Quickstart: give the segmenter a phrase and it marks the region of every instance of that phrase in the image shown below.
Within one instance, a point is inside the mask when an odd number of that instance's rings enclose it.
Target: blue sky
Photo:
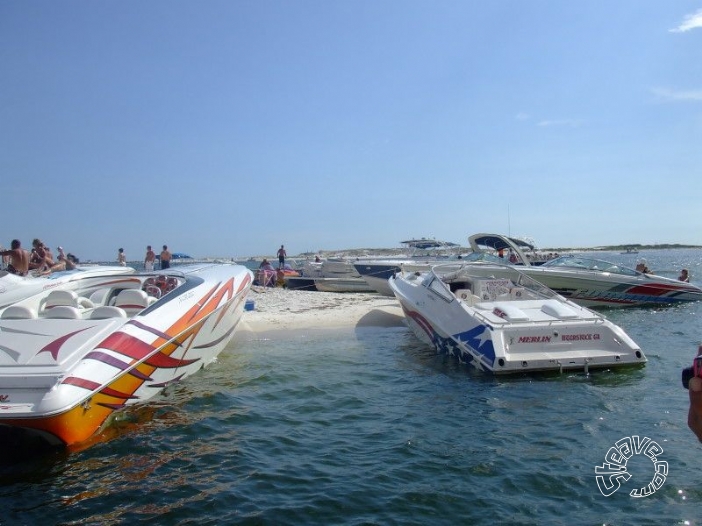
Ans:
[[[468,235],[482,231],[531,237],[541,247],[575,247],[627,243],[702,243],[702,2],[643,0],[609,2],[422,0],[291,1],[6,1],[0,2],[0,166],[3,214],[2,245],[18,237],[27,247],[35,236],[90,260],[113,260],[122,246],[130,260],[142,259],[146,244],[200,256],[272,255],[282,243],[290,254],[323,249],[393,247],[410,237],[431,237],[465,244]]]

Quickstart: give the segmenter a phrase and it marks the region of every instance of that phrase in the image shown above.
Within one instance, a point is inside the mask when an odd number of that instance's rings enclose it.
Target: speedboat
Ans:
[[[50,290],[7,307],[0,315],[0,431],[21,431],[40,436],[51,444],[70,445],[83,442],[94,436],[121,409],[150,399],[166,387],[187,377],[214,361],[232,337],[244,310],[246,296],[251,287],[253,275],[246,267],[229,264],[194,264],[158,271],[132,274],[127,281],[107,283],[99,289]]]
[[[560,294],[582,305],[592,307],[633,307],[671,305],[702,300],[702,289],[693,284],[649,273],[645,273],[598,259],[581,256],[562,256],[549,261],[538,267],[529,267],[524,271],[531,277],[543,283]]]
[[[323,292],[376,292],[361,278],[313,278],[313,282],[316,290]]]
[[[354,263],[355,269],[372,289],[382,295],[393,297],[393,293],[388,284],[388,279],[397,273],[408,271],[419,271],[428,270],[431,266],[448,260],[450,256],[446,254],[446,250],[454,250],[460,246],[454,243],[424,238],[406,240],[401,242],[409,251],[409,255],[405,257],[397,257],[367,260],[360,260]]]
[[[520,271],[516,266],[486,263],[452,264],[435,265],[430,271],[402,273],[389,279],[389,284],[402,307],[409,326],[418,338],[442,352],[452,355],[482,371],[499,375],[538,371],[562,372],[568,370],[588,371],[592,369],[637,365],[645,363],[646,359],[641,349],[622,329],[599,314],[562,297]]]
[[[357,272],[352,261],[347,258],[330,258],[319,261],[307,261],[301,269],[300,276],[294,277],[291,284],[290,279],[286,279],[286,284],[289,288],[305,290],[316,290],[326,292],[373,292],[373,290]]]
[[[674,279],[642,272],[609,262],[594,258],[580,255],[569,255],[556,257],[536,266],[521,245],[517,244],[513,238],[494,234],[477,234],[468,238],[473,251],[484,251],[484,246],[501,248],[511,251],[523,272],[572,301],[587,307],[634,307],[678,304],[702,299],[702,289],[692,284]]]
[[[92,292],[91,287],[95,289],[102,287],[114,280],[118,281],[125,279],[124,276],[136,272],[132,267],[87,265],[77,267],[71,270],[58,271],[43,275],[33,274],[25,276],[18,276],[4,270],[0,272],[0,310],[27,298],[53,290],[72,290],[80,288],[88,293]]]

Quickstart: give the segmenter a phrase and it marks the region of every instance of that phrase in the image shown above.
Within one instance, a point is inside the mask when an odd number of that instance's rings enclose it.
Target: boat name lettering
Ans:
[[[571,341],[594,340],[598,340],[602,337],[598,332],[593,334],[581,334],[565,335],[561,335],[561,341]]]
[[[180,302],[186,301],[194,296],[194,290],[191,290],[185,293],[180,296],[179,301]]]
[[[551,336],[520,336],[518,342],[519,343],[551,343]]]

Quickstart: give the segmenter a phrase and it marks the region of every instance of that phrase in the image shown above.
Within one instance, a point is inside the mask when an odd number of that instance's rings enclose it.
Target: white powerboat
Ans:
[[[42,437],[52,444],[70,445],[86,441],[109,422],[114,413],[127,406],[148,400],[170,384],[180,381],[213,361],[230,340],[243,313],[246,296],[252,284],[252,273],[243,266],[226,264],[184,265],[156,272],[132,274],[126,281],[110,282],[86,295],[92,289],[55,290],[31,297],[6,308],[0,315],[0,431],[25,431]]]
[[[135,272],[134,268],[121,266],[107,266],[89,265],[87,266],[79,266],[71,270],[58,271],[43,275],[18,276],[4,270],[0,272],[0,310],[21,300],[52,290],[73,290],[79,288],[91,292],[90,287],[98,288],[104,286],[103,284],[112,280],[114,276],[124,276]]]
[[[352,261],[346,258],[330,258],[319,261],[307,261],[301,269],[301,276],[293,279],[292,284],[286,278],[286,283],[292,288],[307,290],[316,290],[326,292],[373,292],[373,290],[357,272]]]
[[[409,252],[407,256],[365,260],[359,260],[354,263],[355,269],[372,289],[382,295],[393,297],[394,295],[388,284],[388,279],[397,273],[428,270],[432,266],[449,260],[451,256],[446,254],[446,250],[454,250],[460,246],[454,243],[424,238],[406,240],[401,242]]]
[[[579,255],[572,255],[557,257],[536,265],[523,245],[517,243],[515,239],[495,234],[477,234],[469,238],[471,248],[476,252],[483,252],[485,256],[496,262],[501,259],[485,254],[485,250],[504,250],[513,254],[516,263],[524,273],[569,299],[581,305],[589,307],[635,307],[668,305],[702,300],[702,289],[696,285],[653,274],[641,272],[612,263],[591,257]]]
[[[646,363],[646,359],[641,349],[624,331],[601,315],[566,299],[509,265],[464,263],[437,265],[428,271],[399,274],[389,279],[389,284],[404,311],[408,324],[418,338],[440,351],[453,355],[480,370],[500,375],[536,371],[590,370],[596,368],[607,368]]]
[[[313,282],[316,290],[323,292],[375,292],[362,278],[314,278]]]

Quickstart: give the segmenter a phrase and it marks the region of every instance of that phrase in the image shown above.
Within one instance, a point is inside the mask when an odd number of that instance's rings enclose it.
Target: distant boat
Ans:
[[[628,248],[626,248],[625,251],[621,252],[621,254],[638,254],[639,252],[636,248],[630,247]]]

